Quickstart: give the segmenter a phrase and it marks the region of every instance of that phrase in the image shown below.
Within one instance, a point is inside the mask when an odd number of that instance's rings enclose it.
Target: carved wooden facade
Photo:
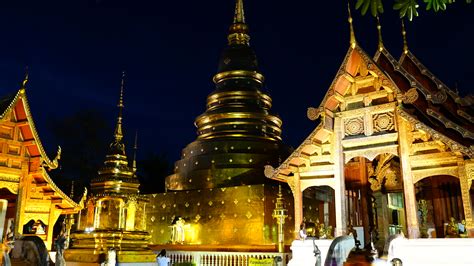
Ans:
[[[17,92],[0,100],[0,198],[8,199],[7,219],[14,219],[14,228],[16,238],[29,233],[24,230],[25,225],[32,221],[36,223],[40,221],[45,227],[35,233],[44,240],[47,247],[51,249],[53,228],[55,223],[60,215],[74,213],[80,211],[80,206],[63,193],[54,183],[48,174],[49,170],[57,168],[60,151],[55,159],[51,160],[46,154],[38,136],[30,111],[24,88]]]
[[[294,195],[295,203],[295,231],[299,230],[300,225],[303,220],[303,191],[310,186],[329,186],[335,191],[336,235],[345,234],[348,223],[353,223],[349,201],[351,178],[348,174],[354,170],[360,170],[357,183],[361,189],[362,215],[358,215],[366,231],[370,230],[366,217],[371,216],[371,209],[377,209],[365,192],[383,189],[403,192],[406,233],[413,238],[420,236],[415,184],[428,177],[437,176],[452,176],[458,178],[462,197],[463,213],[459,216],[465,219],[467,229],[474,230],[471,191],[474,174],[474,142],[472,117],[468,115],[474,112],[472,96],[462,98],[433,76],[406,48],[400,60],[396,60],[388,53],[380,39],[378,51],[374,57],[369,56],[357,43],[354,37],[342,64],[319,107],[308,109],[308,118],[318,123],[315,129],[305,140],[278,168],[266,167],[265,172],[267,177],[288,183]],[[360,165],[351,170],[352,165]]]

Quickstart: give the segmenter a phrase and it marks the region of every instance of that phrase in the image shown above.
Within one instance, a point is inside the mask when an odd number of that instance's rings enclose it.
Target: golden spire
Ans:
[[[348,2],[347,6],[348,8],[348,20],[350,28],[350,44],[352,48],[355,48],[356,44],[356,40],[353,25],[353,19],[351,15],[351,9],[349,1]]]
[[[248,34],[248,27],[245,23],[245,20],[243,4],[243,0],[236,0],[235,12],[234,17],[233,24],[230,26],[228,38],[228,44],[231,45],[236,44],[245,45],[249,45],[250,36]]]
[[[408,46],[406,36],[406,31],[405,26],[403,18],[401,21],[402,29],[403,46],[403,51],[406,55],[408,52]]]
[[[122,74],[119,102],[117,106],[119,107],[119,111],[117,119],[117,123],[114,134],[115,140],[116,143],[121,142],[122,138],[123,138],[122,125],[122,113],[124,105],[123,102],[124,81],[125,77],[125,71],[123,71]]]
[[[28,66],[26,66],[25,69],[25,74],[24,79],[20,88],[20,92],[23,93],[25,92],[26,86],[27,83],[29,79],[29,75]]]
[[[279,184],[279,188],[278,195],[277,193],[278,198],[282,198],[283,196],[282,191],[281,184]]]
[[[74,185],[75,183],[73,179],[71,182],[71,188],[69,197],[72,199],[73,199],[74,195]]]
[[[132,168],[134,173],[136,174],[137,168],[136,158],[138,146],[137,147],[138,131],[137,129],[135,136],[134,146],[133,148],[134,152],[132,164]]]
[[[235,24],[238,23],[245,24],[245,18],[243,6],[243,0],[236,0],[236,4],[235,9],[234,19],[233,23]]]
[[[384,46],[383,43],[381,27],[379,16],[377,14],[376,19],[377,23],[378,39],[378,47],[379,51],[382,51]]]

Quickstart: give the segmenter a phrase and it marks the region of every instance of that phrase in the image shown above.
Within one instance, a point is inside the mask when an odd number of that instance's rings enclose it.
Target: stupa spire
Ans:
[[[122,74],[121,86],[120,91],[120,95],[118,104],[119,112],[118,114],[116,127],[114,133],[115,142],[121,142],[122,138],[123,140],[122,121],[122,114],[124,106],[123,101],[124,84],[125,76],[125,71],[123,71]]]
[[[136,131],[135,134],[135,138],[133,150],[134,150],[132,165],[132,168],[135,175],[136,175],[137,167],[136,159],[137,155],[138,145],[137,146],[138,142],[137,143],[138,139],[138,131]]]
[[[384,46],[383,43],[381,25],[380,20],[378,14],[376,17],[377,26],[378,36],[378,47],[379,51],[382,51]]]
[[[356,44],[356,39],[353,24],[353,19],[351,13],[351,9],[349,1],[348,1],[347,5],[348,11],[348,19],[350,30],[350,44],[352,48],[355,48]]]
[[[241,23],[245,24],[245,18],[243,4],[243,0],[236,0],[236,4],[235,9],[234,19],[233,23]]]
[[[25,73],[24,78],[21,85],[20,90],[23,94],[24,93],[26,88],[26,84],[28,83],[29,79],[29,75],[28,66],[26,66],[25,69]]]
[[[402,30],[403,46],[403,51],[406,55],[408,52],[408,45],[407,43],[406,32],[404,20],[402,18],[401,22]]]
[[[114,133],[114,139],[110,145],[109,150],[104,162],[104,166],[99,169],[98,173],[98,177],[92,180],[91,185],[92,193],[110,193],[114,194],[121,193],[130,193],[134,194],[138,193],[138,189],[139,183],[134,174],[134,169],[129,164],[126,153],[125,145],[123,141],[122,120],[122,114],[124,106],[123,99],[125,72],[122,72],[122,77],[119,100],[117,105],[119,109],[117,120],[117,122]],[[103,183],[104,180],[111,181],[108,183]]]
[[[250,36],[248,34],[248,27],[245,21],[244,11],[243,4],[243,0],[236,0],[236,3],[233,23],[230,27],[229,31],[228,40],[228,45],[249,45]]]

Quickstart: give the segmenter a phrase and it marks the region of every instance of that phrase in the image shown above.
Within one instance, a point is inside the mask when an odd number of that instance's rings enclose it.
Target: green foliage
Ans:
[[[404,17],[407,16],[410,21],[414,18],[412,17],[418,16],[417,8],[420,6],[417,4],[417,0],[395,0],[395,3],[393,7],[395,10],[399,10],[400,16],[400,17]]]
[[[179,263],[174,263],[173,266],[196,266],[196,263],[192,262],[183,262]]]
[[[394,0],[393,9],[398,10],[401,18],[406,17],[410,20],[413,20],[414,16],[415,17],[419,15],[417,9],[419,6],[418,2],[421,0]],[[385,0],[357,0],[355,7],[360,11],[362,15],[365,15],[370,7],[370,12],[374,17],[384,12],[383,5],[382,1],[387,1]],[[426,6],[426,10],[432,10],[436,12],[446,10],[448,5],[454,3],[456,0],[423,0]],[[472,2],[472,0],[465,0],[468,4]]]
[[[440,10],[446,10],[447,3],[448,4],[454,3],[452,2],[455,0],[423,0],[426,4],[426,10],[430,10],[432,9],[436,12],[438,12]]]
[[[374,17],[378,15],[376,14],[383,13],[383,7],[382,0],[358,0],[356,3],[356,9],[361,9],[361,12],[364,16],[370,7],[371,13]]]

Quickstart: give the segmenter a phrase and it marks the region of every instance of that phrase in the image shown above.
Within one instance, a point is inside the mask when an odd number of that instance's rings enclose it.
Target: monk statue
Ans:
[[[458,238],[459,236],[459,228],[456,222],[454,217],[451,217],[449,222],[446,228],[446,233],[445,237],[448,238]]]
[[[174,245],[176,243],[183,244],[185,240],[185,230],[184,232],[185,221],[183,218],[179,217],[171,227],[172,227],[171,241]]]
[[[460,237],[465,238],[469,237],[468,236],[468,232],[466,226],[466,220],[462,220],[461,222],[461,226],[459,226],[459,233]]]
[[[301,222],[299,233],[299,239],[304,241],[307,237],[307,235],[306,226],[304,222],[302,224]]]

